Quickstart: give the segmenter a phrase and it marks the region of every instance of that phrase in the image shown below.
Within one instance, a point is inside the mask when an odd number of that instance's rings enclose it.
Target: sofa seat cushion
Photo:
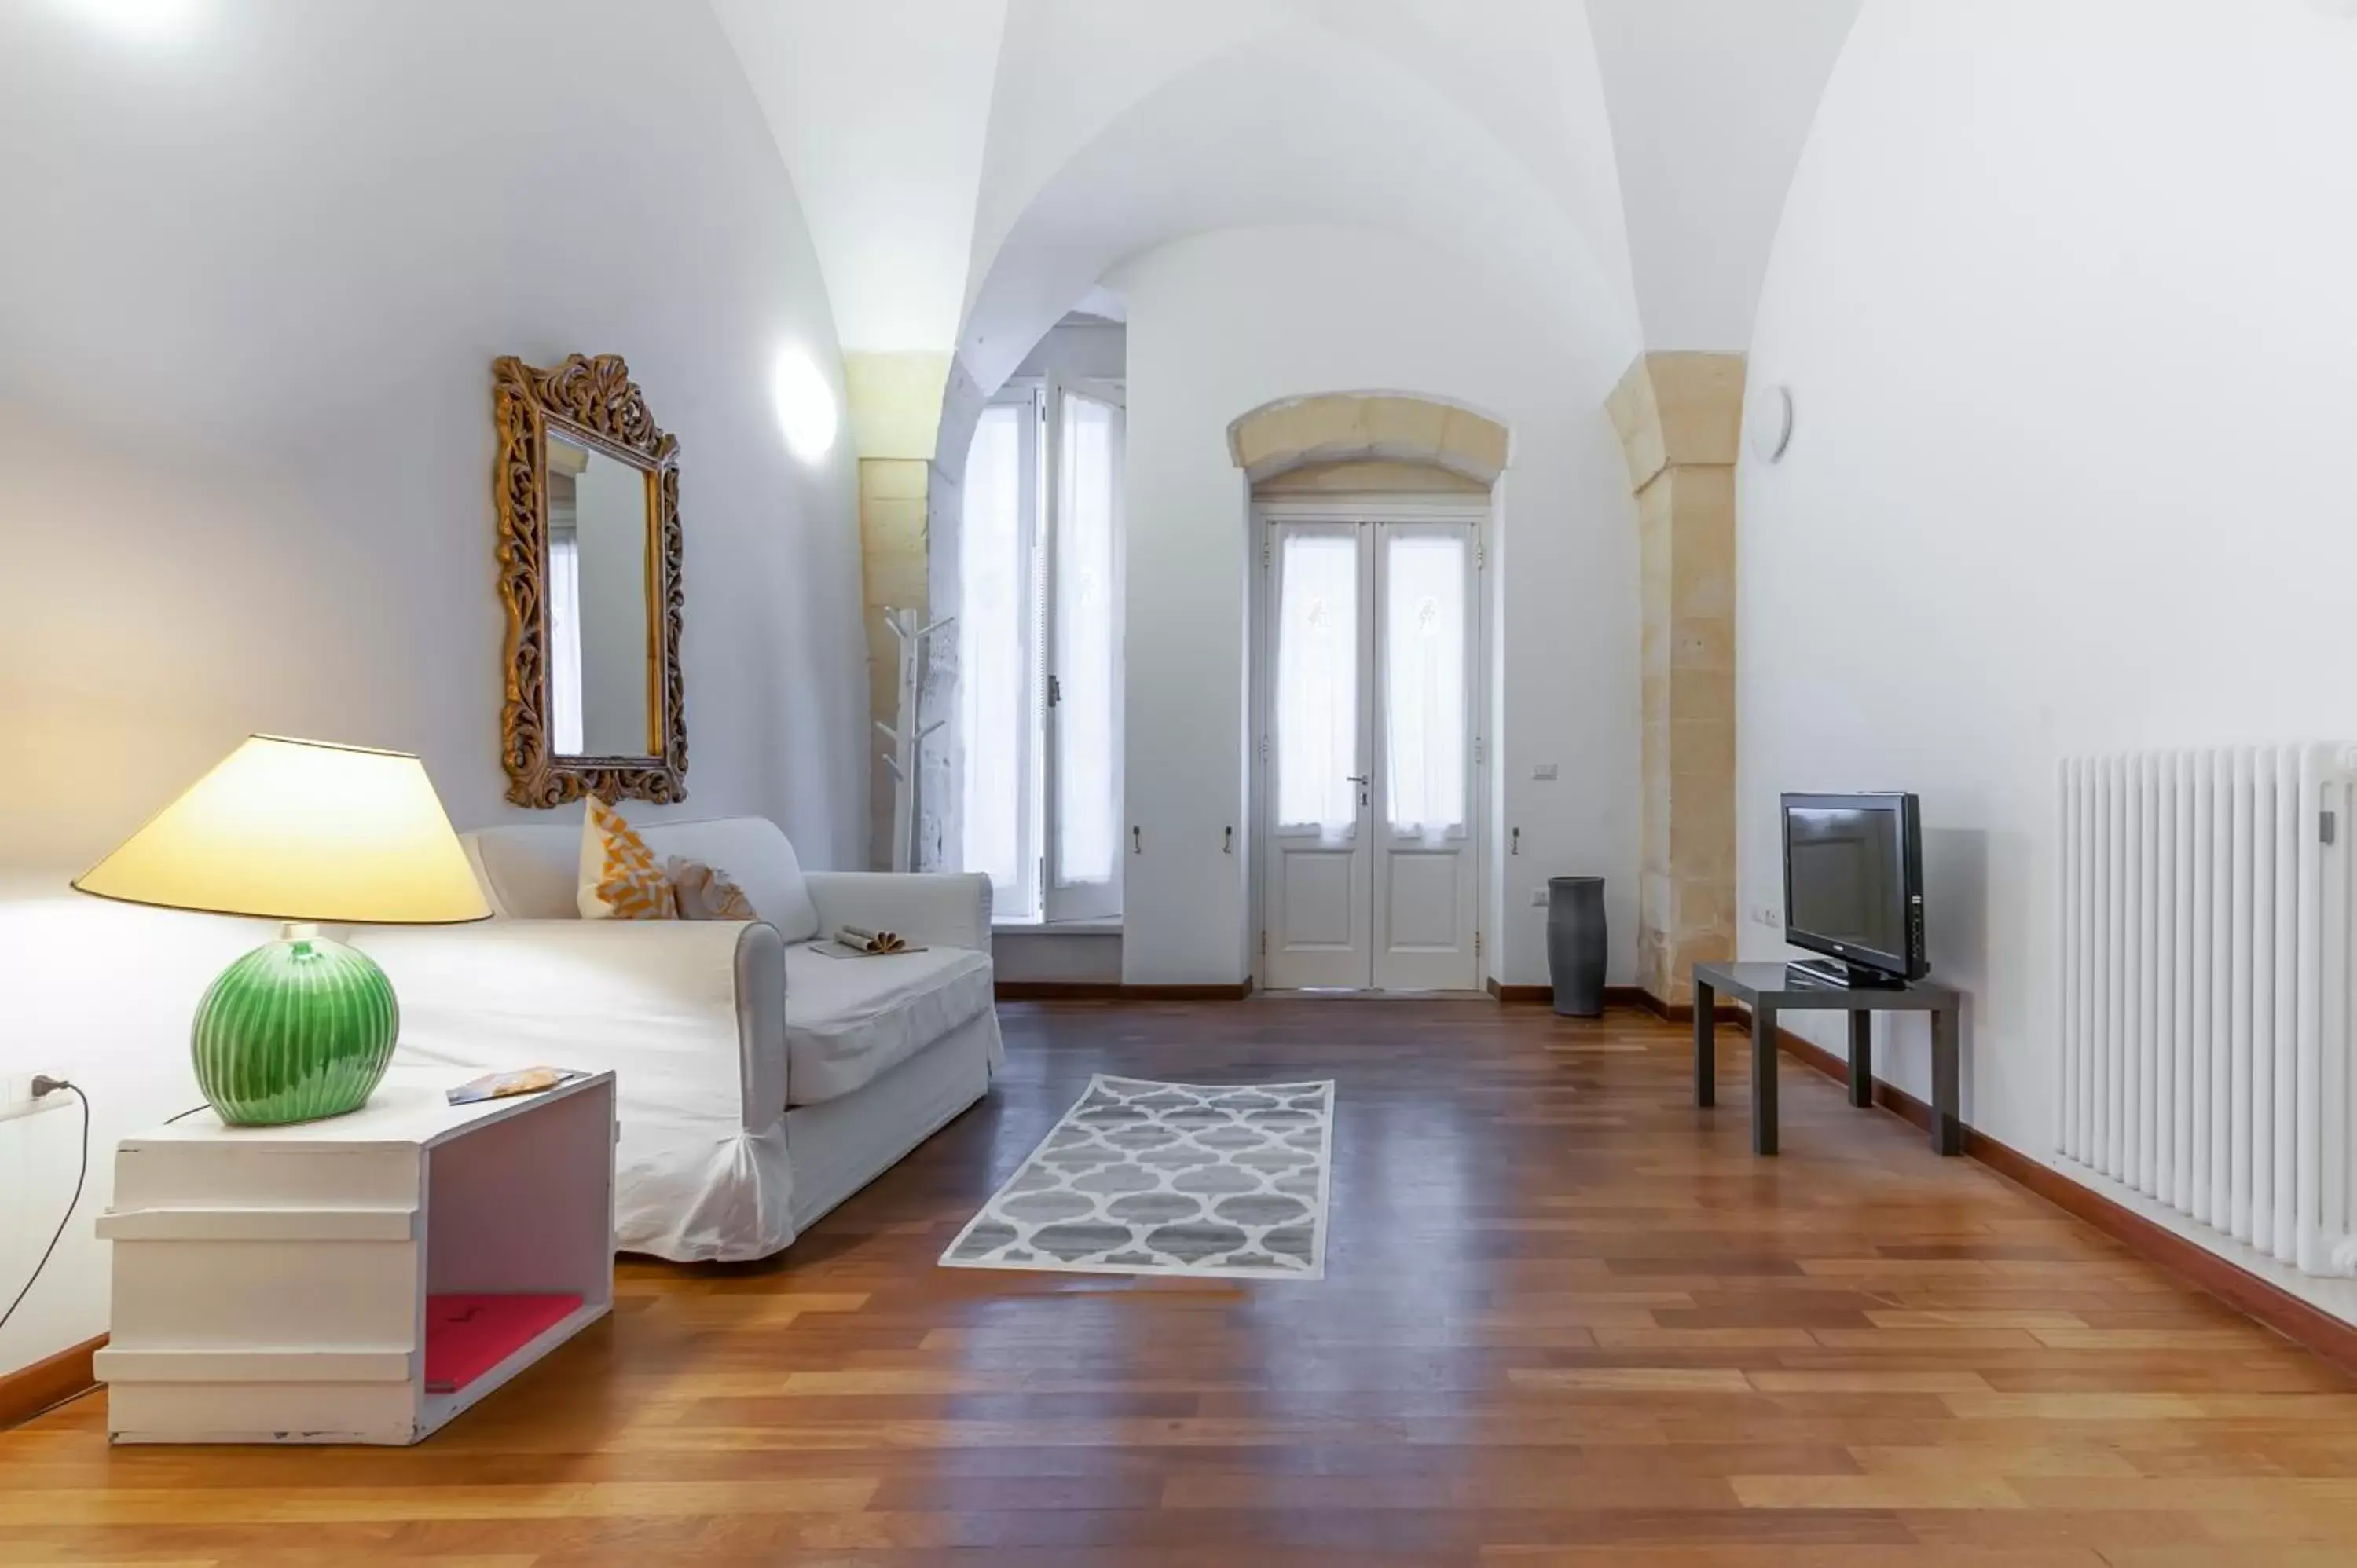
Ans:
[[[882,957],[834,957],[806,944],[786,950],[787,1104],[810,1105],[850,1094],[993,1005],[994,969],[986,954],[947,947]]]

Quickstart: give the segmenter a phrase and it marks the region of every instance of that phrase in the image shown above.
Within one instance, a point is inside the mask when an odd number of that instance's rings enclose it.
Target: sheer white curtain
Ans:
[[[1056,526],[1055,618],[1057,698],[1056,877],[1059,886],[1110,883],[1118,852],[1120,665],[1118,660],[1117,506],[1119,500],[1122,413],[1112,404],[1069,391],[1061,400],[1060,505]]]
[[[1360,774],[1359,676],[1360,547],[1356,527],[1319,530],[1306,527],[1283,531],[1276,556],[1275,683],[1273,720],[1277,827],[1281,830],[1316,829],[1326,839],[1342,838],[1356,827],[1359,795],[1351,776]]]
[[[577,533],[569,529],[550,532],[546,612],[549,638],[547,675],[552,748],[558,755],[581,756],[584,744],[584,703],[580,608],[579,548]]]
[[[1386,532],[1383,644],[1385,662],[1383,691],[1389,824],[1395,834],[1433,841],[1463,832],[1467,818],[1469,694],[1467,593],[1469,540],[1460,533]]]
[[[1034,791],[1026,787],[1032,737],[1032,613],[1036,605],[1029,533],[1025,518],[1025,429],[1028,405],[996,404],[983,411],[967,460],[963,485],[958,639],[960,717],[963,751],[962,794],[964,868],[991,875],[995,908],[1002,917],[1037,918],[1039,896],[1027,815]]]

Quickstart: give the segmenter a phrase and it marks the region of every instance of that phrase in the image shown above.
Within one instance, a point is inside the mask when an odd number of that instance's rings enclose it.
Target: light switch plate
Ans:
[[[1534,889],[1531,901],[1533,906],[1538,908],[1544,908],[1549,905],[1550,899],[1547,888],[1542,886]]]
[[[1559,766],[1554,763],[1543,763],[1534,766],[1533,778],[1534,781],[1556,781],[1559,777]]]

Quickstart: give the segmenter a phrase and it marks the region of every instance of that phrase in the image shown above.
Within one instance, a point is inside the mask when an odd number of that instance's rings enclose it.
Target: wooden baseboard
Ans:
[[[1675,1024],[1692,1024],[1694,1010],[1691,1003],[1673,1004],[1641,988],[1631,988],[1637,1004],[1664,1021]],[[1720,1003],[1715,1006],[1715,1017],[1719,1024],[1749,1024],[1749,1013],[1731,1004]]]
[[[1250,978],[1238,983],[1220,984],[1130,984],[1101,982],[1000,981],[995,984],[995,997],[1001,1001],[1065,1001],[1081,1000],[1137,1002],[1204,1001],[1240,1001],[1253,993],[1254,983]]]
[[[1505,1005],[1552,1005],[1554,997],[1553,986],[1545,984],[1506,984],[1491,976],[1485,981],[1485,987],[1491,996]],[[1617,1007],[1647,1006],[1650,1000],[1641,989],[1633,986],[1607,986],[1604,993],[1604,1004],[1608,1009]]]
[[[1848,1080],[1847,1060],[1781,1026],[1776,1032],[1780,1048],[1815,1070],[1846,1085]],[[1928,1134],[1932,1112],[1927,1102],[1878,1077],[1874,1081],[1874,1099],[1878,1107],[1897,1115]],[[1749,1019],[1748,1010],[1740,1015],[1740,1022],[1748,1029]],[[1967,1142],[1980,1135],[1966,1128]]]
[[[108,1342],[103,1334],[14,1372],[0,1374],[0,1429],[21,1423],[63,1402],[95,1389],[98,1385],[93,1370],[93,1354]]]
[[[2028,1155],[1968,1126],[1964,1131],[1964,1155],[2124,1244],[2129,1251],[2230,1305],[2266,1327],[2350,1372],[2357,1375],[2357,1328]],[[1776,1035],[1781,1050],[1821,1073],[1846,1085],[1847,1060],[1781,1026]],[[1928,1133],[1932,1112],[1923,1101],[1878,1077],[1872,1093],[1877,1105]]]

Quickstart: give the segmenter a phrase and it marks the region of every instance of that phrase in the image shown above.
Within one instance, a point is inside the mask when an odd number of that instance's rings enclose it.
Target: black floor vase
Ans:
[[[1592,1017],[1603,1013],[1608,947],[1604,897],[1605,879],[1598,876],[1561,876],[1549,878],[1547,946],[1555,1013],[1565,1015]]]

